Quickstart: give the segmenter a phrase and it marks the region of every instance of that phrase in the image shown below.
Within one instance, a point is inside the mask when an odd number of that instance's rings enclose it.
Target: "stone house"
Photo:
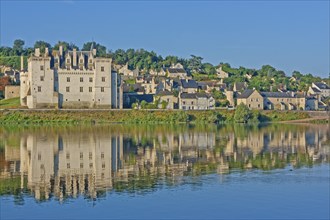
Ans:
[[[136,77],[136,84],[140,84],[143,88],[144,86],[145,94],[155,94],[156,92],[158,83],[156,83],[155,78],[156,77],[152,77],[138,76],[140,77]]]
[[[237,96],[237,105],[239,105],[242,103],[246,105],[249,109],[254,109],[263,110],[264,108],[264,100],[263,96],[256,90],[248,89],[246,90]]]
[[[177,65],[172,65],[172,66],[166,69],[166,75],[171,78],[187,78],[187,73],[183,67],[180,63],[175,64]]]
[[[178,88],[180,92],[185,93],[196,93],[198,90],[198,84],[195,80],[187,79],[182,79],[179,81],[179,85]]]
[[[180,93],[179,98],[179,109],[188,110],[199,110],[214,109],[215,107],[215,101],[213,97],[209,94],[203,93]]]
[[[96,50],[86,51],[77,51],[76,49],[64,52],[61,45],[59,51],[54,51],[50,55],[47,47],[42,55],[37,47],[34,53],[28,58],[28,70],[20,72],[21,84],[20,91],[21,105],[30,108],[45,108],[49,107],[56,108],[122,108],[122,92],[121,79],[119,75],[111,69],[112,59],[106,58],[96,57]]]
[[[264,98],[264,105],[265,109],[272,110],[305,110],[306,106],[306,98],[304,94],[294,94],[278,92],[261,92],[261,94]]]
[[[159,101],[158,108],[162,109],[161,108],[163,107],[162,102],[164,102],[164,100],[167,104],[166,109],[177,109],[178,107],[178,97],[175,97],[173,93],[174,92],[166,91],[160,91],[162,92],[158,92],[154,97],[154,102],[158,100]]]
[[[312,95],[314,91],[314,95],[315,94],[321,95],[321,97],[330,97],[330,88],[326,83],[322,82],[314,82],[316,83],[312,83],[312,85],[309,90],[311,93]]]

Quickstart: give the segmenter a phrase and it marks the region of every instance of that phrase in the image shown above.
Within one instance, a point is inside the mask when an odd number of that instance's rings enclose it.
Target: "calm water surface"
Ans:
[[[299,219],[329,219],[330,183],[330,140],[329,127],[325,125],[277,125],[253,127],[237,125],[233,126],[136,126],[114,125],[109,126],[29,127],[0,127],[0,219],[103,219],[107,218],[142,219],[168,218],[173,219]]]

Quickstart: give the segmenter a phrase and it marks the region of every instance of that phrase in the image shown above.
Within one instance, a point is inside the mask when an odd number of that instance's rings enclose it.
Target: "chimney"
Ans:
[[[63,55],[63,48],[61,44],[59,47],[59,53],[62,58]]]
[[[49,50],[47,46],[45,49],[45,56],[46,58],[49,54]]]
[[[73,65],[74,67],[77,66],[77,52],[75,47],[73,50]]]
[[[21,66],[21,71],[24,71],[24,60],[22,55],[21,57],[21,61],[20,68]]]
[[[40,56],[40,48],[35,48],[35,56],[38,57]]]
[[[93,55],[96,56],[96,49],[93,49]]]

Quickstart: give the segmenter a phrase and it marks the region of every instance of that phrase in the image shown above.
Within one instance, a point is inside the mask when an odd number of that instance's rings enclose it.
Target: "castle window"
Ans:
[[[67,82],[70,82],[70,77],[67,77]]]
[[[44,66],[42,64],[40,67],[40,70],[44,70]]]
[[[194,103],[192,100],[191,104],[193,105]]]
[[[91,168],[93,168],[93,163],[90,163],[89,166]]]
[[[80,77],[80,82],[83,82],[83,77]]]
[[[83,163],[80,163],[80,167],[82,170],[83,166]]]
[[[89,158],[91,161],[92,157],[92,152],[89,152]]]
[[[101,92],[104,92],[104,87],[101,87]]]
[[[102,82],[105,82],[105,77],[102,77]]]
[[[92,87],[89,87],[89,92],[92,92]]]
[[[83,159],[83,154],[84,153],[80,152],[80,159]]]
[[[44,76],[40,76],[40,81],[44,81]]]
[[[80,70],[83,70],[83,66],[80,66]]]
[[[105,167],[105,163],[102,163],[102,169],[106,168]]]
[[[67,163],[67,168],[70,168],[70,163]]]
[[[70,87],[66,87],[66,92],[70,92]]]
[[[66,155],[66,159],[70,159],[70,153],[67,153]]]
[[[41,92],[41,86],[38,86],[38,92]]]
[[[83,92],[83,87],[80,87],[80,92]]]
[[[183,102],[184,106],[186,104],[184,100]]]
[[[90,58],[89,63],[92,63],[92,59],[91,60]]]
[[[83,59],[80,59],[80,63],[83,63]]]
[[[67,64],[71,63],[70,62],[70,59],[67,59]]]
[[[104,66],[101,66],[101,72],[104,72]]]
[[[101,159],[104,159],[104,153],[102,151],[101,155]]]
[[[89,77],[89,82],[93,82],[93,78],[91,77]]]

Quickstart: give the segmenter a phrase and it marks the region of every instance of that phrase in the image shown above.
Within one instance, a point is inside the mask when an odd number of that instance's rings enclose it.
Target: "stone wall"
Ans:
[[[5,99],[16,98],[16,97],[20,97],[20,86],[7,85],[5,88]]]

